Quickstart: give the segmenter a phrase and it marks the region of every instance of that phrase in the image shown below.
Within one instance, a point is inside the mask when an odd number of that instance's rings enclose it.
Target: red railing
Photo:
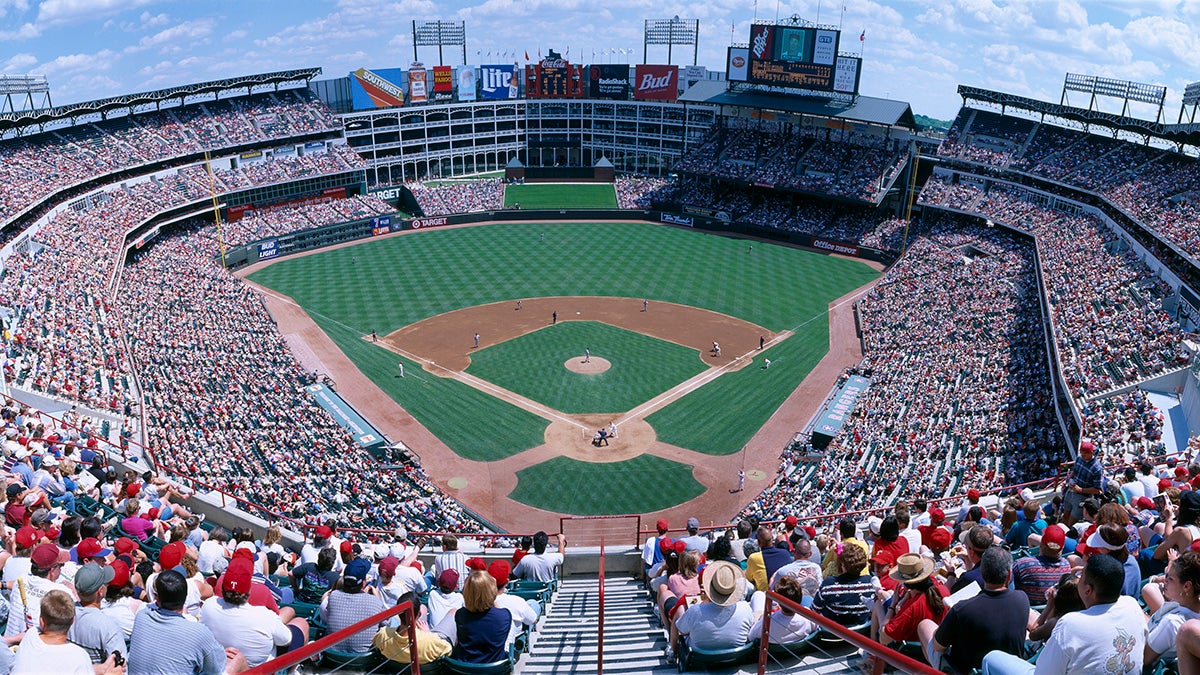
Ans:
[[[885,664],[906,672],[921,675],[943,675],[939,671],[924,663],[920,662],[851,630],[772,591],[767,591],[763,617],[762,635],[760,640],[758,666],[758,675],[764,675],[769,656],[769,634],[773,604],[777,603],[791,611],[801,615],[831,634],[877,657],[872,671],[873,675],[882,675]]]
[[[333,633],[293,651],[262,664],[246,672],[249,675],[267,675],[286,670],[328,649],[361,631],[373,628],[397,615],[404,613],[407,617],[411,671],[412,675],[420,675],[416,627],[415,608],[411,602],[404,602]]]

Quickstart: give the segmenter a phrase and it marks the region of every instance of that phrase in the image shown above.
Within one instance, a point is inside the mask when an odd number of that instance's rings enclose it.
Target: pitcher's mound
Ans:
[[[601,373],[610,369],[611,363],[607,360],[600,357],[592,356],[589,362],[585,362],[582,356],[569,359],[564,363],[565,368],[572,372],[591,375]]]

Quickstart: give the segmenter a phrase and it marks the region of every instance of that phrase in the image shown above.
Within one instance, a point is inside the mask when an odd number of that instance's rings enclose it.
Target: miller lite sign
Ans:
[[[679,71],[678,66],[670,65],[651,65],[639,64],[635,66],[634,89],[634,98],[640,100],[673,101],[677,99],[679,84]]]
[[[515,69],[513,65],[480,65],[479,70],[479,98],[484,100],[505,99],[515,99],[517,95],[517,82],[515,76]]]

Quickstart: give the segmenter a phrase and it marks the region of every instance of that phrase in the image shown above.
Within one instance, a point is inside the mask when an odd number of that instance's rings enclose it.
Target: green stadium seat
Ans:
[[[743,646],[724,650],[702,650],[690,646],[684,636],[679,643],[678,668],[681,673],[693,669],[724,668],[749,663],[757,659],[759,644],[757,640]]]
[[[370,671],[382,665],[388,661],[382,654],[374,650],[363,654],[339,651],[328,649],[321,653],[320,665],[327,668],[351,671]]]
[[[448,657],[440,660],[442,663],[441,672],[447,675],[507,675],[512,672],[513,665],[510,660],[506,660],[483,664],[465,662]]]

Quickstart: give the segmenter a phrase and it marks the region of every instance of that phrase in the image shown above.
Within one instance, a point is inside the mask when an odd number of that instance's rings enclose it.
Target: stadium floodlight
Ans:
[[[462,46],[463,63],[466,64],[466,47],[465,22],[461,21],[432,20],[419,22],[413,19],[412,26],[412,31],[414,54],[414,61],[419,61],[417,48],[421,46],[436,46],[439,50],[439,65],[444,65],[442,47],[447,46]]]
[[[1183,104],[1186,106],[1200,104],[1200,81],[1186,85],[1183,95]]]
[[[1121,99],[1123,103],[1121,115],[1128,115],[1129,102],[1147,103],[1158,107],[1156,121],[1161,121],[1166,94],[1166,87],[1162,86],[1088,75],[1068,73],[1065,76],[1060,104],[1067,102],[1067,92],[1072,91],[1090,94],[1088,109],[1094,111],[1097,96]]]
[[[0,112],[17,112],[13,101],[14,97],[23,98],[27,106],[21,109],[32,110],[36,109],[33,99],[34,95],[39,95],[43,96],[42,108],[52,107],[50,100],[50,90],[47,78],[43,75],[2,75],[0,79],[0,96],[4,96],[4,105],[0,108]]]
[[[671,64],[672,49],[674,45],[694,45],[693,65],[698,65],[698,42],[699,20],[684,20],[677,15],[670,19],[664,20],[645,20],[643,64],[647,63],[648,45],[666,45],[668,49],[668,64]]]

